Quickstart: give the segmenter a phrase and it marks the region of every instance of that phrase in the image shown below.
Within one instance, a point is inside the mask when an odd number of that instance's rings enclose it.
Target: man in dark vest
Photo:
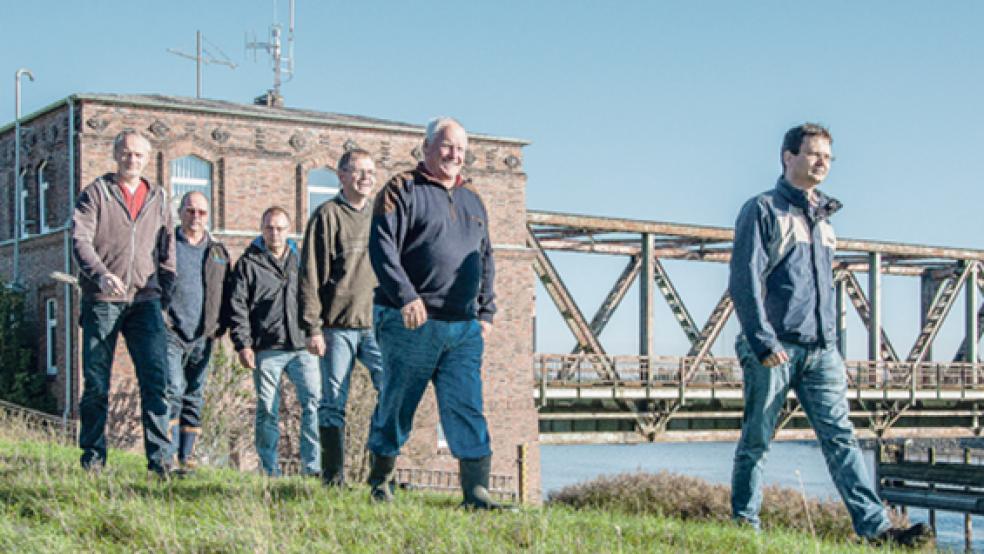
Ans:
[[[170,407],[172,449],[178,469],[184,472],[192,471],[197,463],[193,455],[196,439],[200,433],[205,384],[214,340],[224,334],[223,308],[224,290],[230,271],[230,257],[223,244],[215,240],[207,230],[209,211],[208,198],[201,192],[193,191],[185,194],[181,200],[179,211],[180,226],[175,229],[177,273],[173,295],[165,316],[168,332],[168,364],[170,370],[168,392]]]

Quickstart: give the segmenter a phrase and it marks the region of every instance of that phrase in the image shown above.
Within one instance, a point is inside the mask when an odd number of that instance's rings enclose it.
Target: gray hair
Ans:
[[[135,129],[131,128],[126,128],[119,132],[114,139],[113,148],[114,154],[119,152],[123,145],[126,138],[131,136],[139,138],[142,141],[148,146],[149,151],[151,147],[150,141]]]
[[[426,127],[425,144],[431,144],[436,135],[444,128],[452,124],[454,124],[462,128],[464,128],[458,120],[448,116],[438,116],[429,121]]]

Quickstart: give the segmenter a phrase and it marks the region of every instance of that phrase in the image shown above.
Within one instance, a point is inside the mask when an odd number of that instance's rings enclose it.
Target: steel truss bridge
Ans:
[[[666,440],[721,440],[736,438],[742,419],[742,380],[737,359],[712,356],[711,349],[734,310],[724,282],[720,298],[705,322],[697,324],[660,260],[727,263],[730,259],[734,231],[728,228],[532,211],[527,216],[527,244],[534,252],[533,268],[576,341],[572,350],[561,354],[537,353],[534,358],[535,398],[539,407],[541,438],[544,442],[636,442]],[[854,309],[867,332],[868,357],[864,360],[846,360],[852,420],[860,436],[873,438],[907,436],[980,436],[984,398],[984,369],[977,347],[984,325],[980,294],[984,287],[984,250],[952,248],[839,238],[834,268],[838,316],[838,347],[847,356],[847,310]],[[626,259],[626,265],[590,321],[574,300],[548,251],[615,256]],[[882,326],[882,275],[908,276],[920,279],[921,329],[909,350],[898,350]],[[635,282],[639,287],[639,355],[609,355],[598,338]],[[691,346],[683,356],[658,356],[654,351],[654,304],[663,297]],[[961,293],[965,302],[964,339],[958,351],[944,361],[933,361],[932,345]],[[813,438],[807,419],[794,395],[790,393],[780,417],[776,438]],[[866,288],[858,275],[865,274]]]

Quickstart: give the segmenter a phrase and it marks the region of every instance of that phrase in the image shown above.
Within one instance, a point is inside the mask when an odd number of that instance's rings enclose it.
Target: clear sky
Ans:
[[[471,130],[532,140],[525,154],[529,208],[716,225],[731,225],[742,200],[771,186],[778,173],[778,144],[786,128],[805,120],[822,122],[832,129],[837,160],[824,188],[846,205],[833,221],[840,236],[971,247],[980,247],[981,178],[975,164],[984,150],[983,2],[833,1],[818,3],[775,1],[555,1],[437,2],[297,0],[296,76],[282,88],[288,106],[364,115],[421,123],[438,113],[456,116]],[[275,12],[272,0],[204,1],[4,0],[0,29],[7,45],[0,53],[0,123],[14,116],[13,75],[18,66],[32,69],[38,81],[23,86],[24,114],[75,92],[148,93],[194,96],[194,63],[165,52],[170,47],[193,53],[196,29],[240,66],[235,71],[218,65],[206,67],[204,96],[247,103],[270,87],[272,76],[267,55],[245,56],[243,44],[247,30],[264,39]],[[900,349],[907,351],[916,332],[918,303],[915,279],[886,278],[886,326]],[[580,269],[568,281],[589,316],[621,268],[623,261],[558,257],[562,272]],[[669,271],[701,322],[724,288],[724,268],[668,263]],[[630,296],[602,339],[611,351],[629,353],[636,349],[635,296]],[[542,290],[538,292],[539,351],[565,351],[571,343]],[[677,354],[686,349],[682,334],[660,305],[658,347]],[[852,333],[852,352],[863,355],[865,340],[860,331]],[[959,340],[950,323],[942,350],[949,352]],[[279,0],[279,19],[286,24],[287,0]],[[952,316],[960,327],[961,301]]]

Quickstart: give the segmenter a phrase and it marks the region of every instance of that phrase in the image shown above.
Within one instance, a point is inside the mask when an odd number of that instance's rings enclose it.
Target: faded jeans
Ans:
[[[817,436],[832,479],[850,514],[855,532],[862,537],[874,537],[891,526],[886,511],[873,486],[849,417],[849,407],[846,397],[847,382],[845,365],[838,351],[832,347],[813,347],[784,342],[782,346],[790,358],[789,362],[770,368],[763,366],[743,337],[739,335],[735,348],[742,365],[744,382],[744,416],[741,436],[735,452],[732,479],[732,514],[734,519],[744,521],[758,529],[760,523],[758,516],[762,501],[761,484],[764,464],[780,411],[784,404],[790,389],[794,391]]]
[[[378,416],[371,430],[368,447],[377,456],[396,457],[410,435],[415,412],[428,384],[433,380],[441,424],[452,455],[459,459],[477,459],[491,455],[490,438],[483,410],[481,368],[484,345],[478,320],[454,321],[427,320],[425,324],[414,330],[405,329],[400,310],[376,305],[374,309],[376,335],[382,351],[385,368],[381,399],[378,406]]]
[[[83,358],[83,391],[79,406],[81,423],[79,445],[83,451],[80,462],[85,469],[105,464],[107,453],[105,433],[108,411],[111,374],[118,336],[123,333],[139,384],[141,418],[148,469],[159,472],[165,470],[170,449],[170,440],[167,433],[169,407],[166,399],[168,379],[166,334],[159,300],[132,302],[107,302],[82,300],[80,307],[80,317],[83,334],[82,352]]]
[[[254,372],[254,381],[257,398],[255,429],[255,443],[263,471],[269,476],[279,476],[282,472],[278,461],[279,423],[279,412],[282,375],[285,371],[295,387],[301,409],[300,450],[302,474],[320,474],[320,449],[317,416],[318,405],[320,400],[321,382],[317,357],[304,350],[270,350],[257,351]]]
[[[368,371],[373,385],[378,395],[382,384],[383,376],[383,365],[381,353],[372,329],[354,329],[324,328],[323,333],[327,351],[320,361],[322,388],[321,402],[318,411],[320,427],[343,427],[345,423],[345,412],[349,392],[351,375],[356,359],[362,362]],[[378,410],[378,403],[371,420],[376,421]]]

